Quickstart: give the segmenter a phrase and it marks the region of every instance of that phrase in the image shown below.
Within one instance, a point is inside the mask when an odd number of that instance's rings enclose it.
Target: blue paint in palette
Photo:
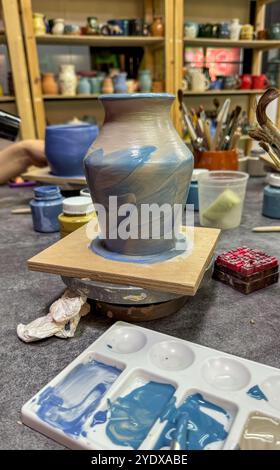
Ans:
[[[256,386],[251,387],[247,392],[248,395],[252,398],[259,400],[263,400],[268,401],[268,399],[267,398],[258,385],[254,385]]]
[[[86,421],[94,412],[98,406],[102,398],[123,371],[115,367],[91,359],[90,361],[77,365],[63,380],[53,387],[48,387],[39,395],[37,405],[38,407],[36,413],[40,419],[70,435],[78,437],[81,436],[86,437],[87,433],[83,428]]]
[[[188,396],[177,409],[175,405],[167,408],[166,412],[161,418],[162,422],[167,421],[165,426],[155,446],[155,449],[170,448],[173,440],[179,441],[182,450],[202,450],[207,446],[215,442],[224,441],[228,434],[227,425],[229,428],[232,417],[228,412],[221,407],[207,400],[200,394],[196,393]],[[184,429],[182,417],[188,415],[187,427],[187,431]]]
[[[171,406],[170,403],[174,404],[175,400],[173,396],[175,392],[175,387],[169,384],[150,381],[144,385],[136,388],[126,395],[122,397],[118,397],[113,403],[109,402],[109,410],[103,414],[99,412],[94,415],[93,425],[107,422],[106,429],[106,434],[114,444],[131,447],[134,449],[138,449],[148,434],[150,430],[156,421],[165,411],[167,406]]]

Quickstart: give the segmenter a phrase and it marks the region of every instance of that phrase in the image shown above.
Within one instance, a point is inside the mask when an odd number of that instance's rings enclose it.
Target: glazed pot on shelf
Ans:
[[[64,34],[64,27],[65,29],[64,19],[60,19],[54,19],[54,24],[52,28],[51,33],[54,35],[60,35]]]
[[[42,76],[42,91],[44,95],[57,95],[58,93],[58,85],[55,79],[55,77],[53,73],[47,72],[49,73],[44,73]]]
[[[46,25],[44,19],[44,14],[40,13],[34,13],[33,16],[33,26],[35,35],[42,35],[46,34]]]
[[[149,70],[142,70],[140,71],[139,72],[139,83],[140,91],[146,93],[147,93],[151,92],[152,84],[152,80],[151,71]]]
[[[175,97],[167,93],[157,94],[148,94],[137,93],[124,95],[101,95],[100,99],[105,109],[105,120],[99,136],[89,150],[84,162],[87,181],[94,203],[102,205],[106,213],[106,221],[102,216],[99,220],[103,244],[107,250],[123,255],[132,256],[153,255],[165,252],[174,248],[176,241],[174,234],[174,224],[177,228],[177,221],[169,214],[167,221],[163,215],[152,215],[152,220],[148,220],[141,215],[142,205],[158,204],[159,208],[164,204],[169,204],[173,210],[175,204],[184,205],[190,182],[193,168],[193,156],[177,133],[172,123],[170,115],[170,109]],[[136,221],[138,233],[146,232],[154,221],[160,229],[158,239],[151,237],[135,239],[131,237],[124,239],[119,235],[119,229],[124,217],[118,213],[128,203],[138,214]],[[115,220],[109,230],[110,204],[109,196],[116,196]],[[167,222],[169,239],[163,236],[163,226]],[[110,236],[111,230],[116,231],[116,238]]]
[[[114,90],[113,81],[111,77],[106,77],[105,79],[104,77],[102,88],[102,93],[106,94],[110,94],[114,92]]]
[[[81,77],[79,81],[77,90],[78,94],[82,95],[83,94],[90,94],[91,92],[91,86],[90,79],[86,77]]]
[[[117,93],[127,93],[127,85],[126,80],[127,74],[126,72],[122,72],[118,74],[113,76],[113,80],[114,92]]]
[[[72,64],[65,64],[60,66],[59,81],[59,86],[61,94],[64,95],[75,96],[76,94],[77,82],[77,77],[75,71],[75,66]]]
[[[161,16],[157,16],[155,17],[150,29],[151,31],[151,35],[155,37],[163,37],[164,35],[164,25]]]

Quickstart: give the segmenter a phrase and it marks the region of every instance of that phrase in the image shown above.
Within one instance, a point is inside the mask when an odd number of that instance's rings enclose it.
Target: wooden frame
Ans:
[[[13,78],[17,108],[18,113],[21,119],[21,135],[23,139],[34,139],[36,135],[32,105],[32,103],[29,86],[29,77],[24,48],[23,39],[21,28],[19,12],[17,0],[2,0],[3,19],[4,19],[7,44],[8,48],[11,67]]]

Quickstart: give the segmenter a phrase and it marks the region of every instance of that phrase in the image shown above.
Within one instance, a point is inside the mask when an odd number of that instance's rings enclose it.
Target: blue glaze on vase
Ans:
[[[156,221],[160,227],[160,237],[156,239],[151,238],[145,239],[128,237],[125,241],[118,236],[118,230],[125,217],[117,214],[121,205],[127,203],[141,214],[141,205],[168,204],[173,208],[175,204],[185,205],[193,167],[193,156],[179,136],[174,128],[170,118],[170,108],[175,96],[164,93],[145,93],[131,94],[101,95],[100,99],[105,109],[105,120],[99,136],[90,149],[85,160],[85,171],[88,185],[94,202],[100,204],[105,208],[107,219],[105,224],[99,219],[104,246],[107,250],[130,256],[152,255],[174,249],[176,243],[175,230],[179,227],[170,216],[166,222],[171,236],[169,240],[163,237],[163,228],[164,218],[162,212],[158,218],[151,216],[148,228]],[[116,238],[112,237],[109,230],[109,196],[117,196],[116,219],[111,230]],[[147,221],[138,217],[138,230],[139,234],[147,228]]]
[[[46,157],[50,166],[52,174],[64,177],[84,176],[83,165],[83,160],[86,153],[93,141],[95,140],[99,133],[98,126],[86,124],[76,125],[67,124],[65,125],[51,125],[46,128],[45,147]]]
[[[126,72],[122,72],[118,74],[113,76],[113,80],[114,92],[119,94],[126,93],[127,91],[127,85],[126,80],[127,74]]]
[[[30,204],[34,229],[35,231],[49,233],[54,232],[58,232],[59,228],[58,215],[62,213],[62,206],[63,198],[61,194],[58,186],[42,186],[40,187],[34,188],[34,199],[30,201]]]
[[[188,416],[188,420],[186,437],[186,441],[182,443],[183,435],[183,430],[181,427],[180,440],[181,450],[203,450],[205,447],[217,442],[221,442],[226,439],[232,420],[232,416],[223,408],[205,399],[199,392],[188,396],[178,408],[175,405],[167,407],[166,412],[160,419],[166,423],[162,432],[154,448],[158,450],[165,448],[170,449],[171,443],[178,437],[177,433],[182,415]]]
[[[254,385],[256,386],[251,387],[247,392],[248,395],[252,398],[259,400],[263,400],[268,401],[268,399],[267,398],[258,385]]]
[[[59,429],[69,435],[78,437],[81,436],[86,437],[87,433],[85,426],[87,419],[91,417],[105,394],[111,387],[122,371],[115,367],[91,359],[91,360],[85,363],[79,364],[61,381],[56,385],[52,387],[47,387],[39,396],[37,402],[33,406],[35,407],[37,416],[42,420],[52,426]]]
[[[280,175],[273,174],[268,177],[269,185],[265,186],[264,190],[263,203],[263,207],[262,212],[264,216],[272,218],[280,219]]]
[[[145,93],[149,93],[151,90],[152,86],[152,82],[151,71],[149,70],[141,70],[143,71],[139,71],[139,79],[140,91]]]
[[[117,398],[109,407],[108,418],[106,413],[101,414],[97,413],[94,417],[94,424],[102,423],[107,421],[106,430],[106,434],[114,444],[130,447],[134,449],[138,449],[148,434],[148,433],[158,418],[162,415],[175,392],[175,388],[173,385],[151,381],[142,386],[135,389],[125,396]]]
[[[89,79],[86,77],[81,77],[78,84],[78,88],[77,90],[78,94],[90,94],[91,92],[91,85]]]

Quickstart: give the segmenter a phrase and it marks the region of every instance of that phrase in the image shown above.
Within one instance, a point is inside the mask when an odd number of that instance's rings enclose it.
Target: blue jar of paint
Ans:
[[[199,211],[198,189],[198,180],[200,175],[208,172],[210,170],[204,169],[194,169],[193,171],[192,178],[190,186],[187,200],[187,204],[193,204],[194,206],[194,211]]]
[[[264,216],[272,218],[280,219],[280,175],[275,174],[271,174],[268,178],[268,185],[264,188],[263,207],[262,212]]]
[[[62,211],[62,206],[63,198],[61,194],[58,186],[42,186],[34,188],[34,198],[30,201],[34,230],[40,232],[50,233],[59,231],[59,227],[58,216]]]

